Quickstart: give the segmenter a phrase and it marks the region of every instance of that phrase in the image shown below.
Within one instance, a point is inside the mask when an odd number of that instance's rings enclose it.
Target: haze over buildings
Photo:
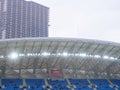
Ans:
[[[19,0],[0,0],[0,28],[1,26],[0,31],[0,38],[4,39],[9,38],[15,38],[32,37],[48,37],[48,18],[49,8],[45,6],[39,4],[31,1]]]
[[[62,37],[79,38],[94,39],[111,41],[118,42],[120,42],[120,4],[120,0],[28,0],[30,1],[34,1],[38,3],[42,4],[49,7],[50,9],[50,20],[49,25],[50,23],[49,32],[49,37]]]

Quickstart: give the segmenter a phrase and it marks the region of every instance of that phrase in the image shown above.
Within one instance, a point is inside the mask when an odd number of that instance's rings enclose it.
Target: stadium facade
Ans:
[[[78,39],[53,38],[25,38],[23,39],[12,39],[0,40],[0,89],[5,90],[38,90],[120,90],[120,54],[119,56],[120,50],[120,44],[111,42],[94,40]]]
[[[52,38],[26,38],[22,39],[18,39],[2,40],[0,42],[0,60],[1,73],[1,77],[28,77],[39,77],[46,78],[52,75],[54,76],[55,75],[49,72],[54,72],[54,69],[58,71],[59,72],[59,76],[57,77],[63,78],[61,77],[68,78],[88,78],[86,77],[93,78],[120,78],[119,61],[119,56],[120,44],[116,43],[99,41],[92,40],[76,39],[53,38]],[[29,73],[29,74],[26,73],[30,72]]]
[[[49,8],[45,6],[39,4],[31,1],[19,0],[0,0],[0,28],[1,26],[0,31],[0,37],[1,39],[14,38],[33,37],[48,37],[48,20]]]

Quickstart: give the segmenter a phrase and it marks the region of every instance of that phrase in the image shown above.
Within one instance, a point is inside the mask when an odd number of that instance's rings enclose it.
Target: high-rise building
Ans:
[[[48,37],[48,21],[49,8],[45,6],[39,4],[31,1],[19,0],[0,0],[0,38],[3,39],[10,38],[14,38],[31,37]]]

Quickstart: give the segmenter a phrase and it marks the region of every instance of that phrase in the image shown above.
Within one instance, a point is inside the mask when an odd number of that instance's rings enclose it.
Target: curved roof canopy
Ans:
[[[0,43],[0,76],[3,77],[22,77],[20,78],[29,77],[33,78],[42,77],[46,77],[45,78],[49,76],[49,71],[52,69],[61,69],[65,78],[71,78],[69,77],[80,78],[119,78],[120,76],[120,49],[120,44],[118,43],[109,42],[94,40],[79,39],[53,38],[26,38],[22,39],[15,39],[1,40]]]

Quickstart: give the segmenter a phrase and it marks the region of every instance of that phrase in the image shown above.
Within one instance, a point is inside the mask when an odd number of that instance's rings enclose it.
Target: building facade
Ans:
[[[48,37],[48,21],[49,8],[39,4],[31,1],[17,0],[0,0],[0,28],[1,26],[0,31],[0,38],[2,39],[11,38],[15,38],[32,37]]]

